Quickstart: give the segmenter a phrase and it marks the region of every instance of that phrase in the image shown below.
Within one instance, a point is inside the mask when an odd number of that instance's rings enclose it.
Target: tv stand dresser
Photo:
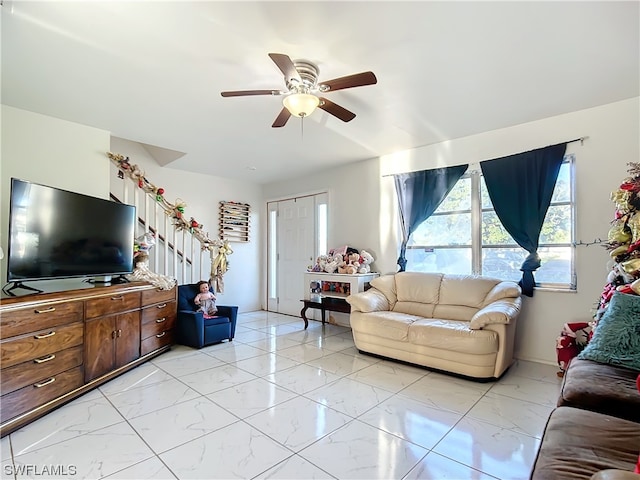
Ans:
[[[0,436],[5,436],[86,392],[170,349],[174,339],[173,331],[177,315],[176,288],[162,291],[144,281],[110,286],[95,286],[88,288],[2,299],[0,303]]]

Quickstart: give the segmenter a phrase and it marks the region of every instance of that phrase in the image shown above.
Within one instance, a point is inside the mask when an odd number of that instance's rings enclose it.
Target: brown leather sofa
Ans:
[[[635,383],[640,372],[622,367],[574,358],[571,362],[570,366],[563,379],[561,391],[557,406],[571,406],[606,414],[640,423],[640,394]]]
[[[552,412],[546,426],[540,448],[530,476],[530,480],[589,479],[613,480],[640,479],[633,472],[640,453],[640,395],[637,384],[638,371],[574,358],[565,373],[557,408]]]

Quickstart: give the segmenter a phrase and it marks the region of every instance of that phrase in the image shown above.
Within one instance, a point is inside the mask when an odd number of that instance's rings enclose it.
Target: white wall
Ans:
[[[330,193],[330,217],[329,246],[347,244],[374,252],[376,270],[385,273],[396,271],[399,240],[396,199],[392,178],[389,174],[457,164],[472,163],[521,152],[586,136],[585,144],[575,143],[568,145],[567,153],[575,153],[577,205],[576,241],[590,242],[597,238],[606,239],[614,208],[609,196],[627,174],[627,163],[640,161],[640,97],[620,102],[402,152],[346,166],[340,169],[290,181],[273,183],[264,187],[265,198],[280,198],[300,192],[327,189]],[[537,290],[533,298],[525,298],[522,314],[519,319],[516,352],[517,358],[555,363],[555,339],[565,322],[589,319],[606,281],[608,254],[603,247],[595,245],[590,247],[579,246],[576,250],[576,263],[578,290],[574,293]]]
[[[104,198],[109,192],[109,161],[105,154],[109,150],[126,155],[143,168],[153,183],[164,187],[168,199],[181,197],[187,204],[187,213],[211,228],[212,235],[217,224],[217,206],[219,200],[232,200],[251,204],[253,213],[251,221],[252,241],[246,244],[233,243],[234,253],[230,258],[231,268],[225,277],[226,292],[219,303],[238,304],[243,312],[258,309],[264,296],[260,273],[264,271],[261,246],[265,243],[262,222],[265,200],[283,198],[305,192],[328,190],[330,206],[329,246],[348,244],[369,250],[374,254],[376,270],[384,273],[396,270],[398,240],[396,199],[389,173],[480,161],[536,148],[588,135],[583,146],[572,144],[567,151],[576,153],[577,197],[577,239],[587,242],[606,237],[614,208],[608,197],[626,175],[627,163],[640,160],[640,98],[629,100],[403,152],[395,155],[373,159],[290,181],[270,184],[261,189],[256,185],[159,167],[137,143],[116,141],[111,146],[109,132],[56,119],[2,105],[1,191],[2,205],[0,227],[1,246],[6,249],[8,217],[8,185],[12,176]],[[564,322],[588,319],[606,280],[608,256],[603,247],[591,246],[576,249],[578,293],[538,291],[532,299],[526,298],[518,327],[517,354],[519,358],[555,363],[555,339]],[[0,273],[3,283],[6,276],[6,265],[3,259]]]
[[[164,197],[173,204],[178,198],[186,203],[185,214],[186,218],[193,217],[204,226],[204,231],[209,233],[210,238],[218,238],[219,201],[233,201],[250,204],[251,208],[250,227],[250,241],[246,243],[230,243],[234,253],[228,257],[229,269],[224,278],[224,293],[217,293],[218,305],[238,305],[241,312],[252,311],[261,309],[262,291],[260,285],[261,257],[260,240],[261,219],[263,210],[262,191],[260,185],[223,178],[193,173],[160,166],[140,144],[114,137],[111,141],[110,151],[130,158],[131,164],[137,164],[151,183],[165,190]],[[123,181],[112,177],[111,182]]]
[[[170,201],[180,198],[187,202],[186,213],[204,224],[211,237],[217,237],[218,219],[218,201],[223,200],[237,201],[250,204],[252,208],[251,223],[251,241],[247,243],[232,243],[234,252],[229,258],[230,268],[225,277],[225,293],[218,296],[218,303],[238,305],[241,312],[260,309],[260,229],[262,206],[262,192],[258,185],[180,171],[158,165],[138,143],[114,139],[112,144],[110,132],[2,105],[0,185],[2,204],[0,223],[0,245],[6,250],[8,240],[9,180],[14,177],[102,198],[109,198],[110,186],[110,161],[105,152],[111,151],[128,156],[143,169],[152,183],[163,186]],[[39,282],[31,284],[46,291],[87,286],[78,280],[68,280]],[[6,258],[1,261],[0,276],[3,285],[6,279]]]
[[[8,225],[10,181],[13,177],[101,198],[109,199],[109,165],[104,153],[109,147],[110,136],[109,132],[2,105],[1,146],[0,168],[1,178],[0,183],[2,207],[0,217],[0,244],[6,253],[8,238]],[[3,285],[6,280],[6,257],[0,263],[0,278]],[[38,288],[55,289],[60,282],[39,282]]]

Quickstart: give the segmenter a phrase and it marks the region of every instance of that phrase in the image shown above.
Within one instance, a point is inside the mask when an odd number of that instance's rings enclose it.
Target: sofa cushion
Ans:
[[[640,371],[640,296],[615,292],[605,312],[598,322],[592,338],[586,347],[578,356],[580,358],[634,369]]]
[[[485,306],[489,304],[503,299],[512,298],[517,298],[521,296],[521,288],[517,283],[508,281],[499,281],[488,294],[484,301],[485,302],[483,306]]]
[[[584,359],[574,358],[570,363],[564,375],[558,405],[570,406],[598,412],[640,422],[640,395],[636,387],[636,378],[639,372],[634,370],[600,363]]]
[[[521,306],[521,300],[518,296],[517,298],[504,299],[496,301],[477,311],[470,320],[470,328],[475,329],[480,329],[492,324],[507,324],[514,320],[518,316]]]
[[[443,274],[418,272],[401,272],[395,275],[396,283],[397,302],[391,309],[396,312],[430,318],[434,316],[434,309],[437,305],[439,296],[439,288]]]
[[[230,323],[230,321],[228,317],[222,316],[216,316],[208,318],[204,318],[204,327],[214,325],[225,324]]]
[[[454,305],[468,307],[473,310],[468,319],[479,309],[486,304],[485,300],[487,296],[500,281],[492,278],[476,276],[454,275],[445,275],[442,279],[438,303],[441,305]]]
[[[550,416],[547,423],[540,448],[530,476],[531,480],[588,479],[595,473],[601,470],[615,468],[632,472],[638,457],[638,445],[640,445],[640,424],[626,420],[594,412],[562,406],[555,409]]]
[[[352,329],[367,334],[398,341],[407,341],[409,326],[414,322],[420,319],[421,317],[409,315],[401,313],[385,311],[373,312],[358,316],[356,315],[351,317]]]
[[[464,305],[438,304],[434,306],[432,317],[437,318],[445,318],[458,321],[464,321],[467,323],[471,320],[478,309]]]
[[[393,311],[400,314],[404,314],[421,317],[428,318],[432,318],[434,315],[434,311],[437,306],[436,304],[416,302],[398,301],[393,308]]]
[[[381,291],[375,288],[373,288],[361,293],[360,295],[351,295],[346,298],[346,300],[352,307],[352,311],[354,310],[366,313],[374,311],[388,311],[390,308],[389,300]]]
[[[442,280],[443,274],[435,273],[411,272],[402,272],[395,274],[395,279],[397,298],[398,302],[411,302],[427,304],[434,304],[439,303],[439,299],[440,285]]]
[[[408,328],[408,340],[413,344],[457,352],[481,355],[497,353],[499,346],[498,333],[488,330],[470,330],[468,322],[433,318],[435,319],[419,319],[410,324]]]
[[[370,281],[370,286],[380,291],[384,294],[387,299],[391,310],[394,306],[397,300],[395,274],[391,274],[389,275],[384,275],[377,277]]]

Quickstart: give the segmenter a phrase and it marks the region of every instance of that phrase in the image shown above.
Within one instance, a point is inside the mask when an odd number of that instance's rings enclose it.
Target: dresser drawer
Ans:
[[[162,317],[153,322],[149,322],[142,324],[141,331],[141,337],[143,340],[149,337],[154,336],[168,330],[173,330],[175,323],[175,316],[168,317]]]
[[[83,376],[82,367],[79,366],[24,387],[11,393],[4,395],[0,398],[1,405],[0,410],[0,421],[4,422],[23,413],[42,405],[83,385]]]
[[[176,294],[177,290],[174,286],[174,288],[170,290],[159,290],[161,289],[146,290],[142,292],[142,305],[144,306],[151,305],[157,303],[169,302],[176,301]]]
[[[119,294],[90,299],[85,302],[85,319],[89,319],[141,308],[141,297],[140,292],[132,292],[134,293]]]
[[[141,357],[157,349],[167,345],[174,344],[173,339],[174,335],[172,330],[168,330],[149,337],[142,340],[141,345]]]
[[[83,349],[82,345],[57,352],[6,368],[2,369],[1,374],[1,394],[3,395],[40,381],[45,380],[51,376],[83,364]]]
[[[44,357],[50,354],[75,346],[83,344],[84,330],[84,322],[79,322],[73,324],[60,327],[56,327],[9,339],[0,342],[0,361],[3,369],[21,363],[38,358]]]
[[[0,317],[0,338],[7,338],[31,332],[80,321],[83,319],[83,302],[79,301],[74,301],[70,302],[46,304],[34,307],[29,307],[13,310],[3,311]]]
[[[142,324],[149,323],[154,323],[164,318],[164,319],[175,318],[177,313],[176,308],[176,302],[164,302],[152,306],[146,307],[142,310]]]

